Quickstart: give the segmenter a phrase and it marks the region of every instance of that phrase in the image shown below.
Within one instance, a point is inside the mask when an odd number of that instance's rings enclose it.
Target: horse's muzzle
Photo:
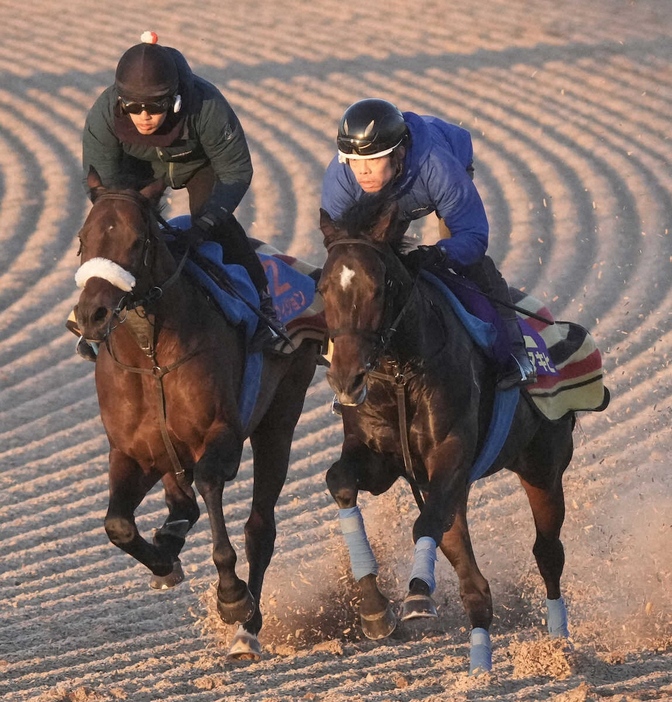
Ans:
[[[367,384],[368,374],[363,371],[354,375],[343,378],[338,374],[333,371],[333,363],[331,368],[326,375],[330,386],[334,392],[339,403],[344,406],[356,406],[360,405],[365,401],[367,394]]]
[[[90,341],[101,342],[107,337],[115,314],[119,309],[125,293],[109,283],[99,278],[93,278],[86,283],[75,309],[75,313],[79,330],[83,337]]]

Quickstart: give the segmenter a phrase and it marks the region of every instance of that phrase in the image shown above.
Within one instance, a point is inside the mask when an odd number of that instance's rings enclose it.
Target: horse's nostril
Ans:
[[[353,386],[354,388],[358,388],[362,386],[365,382],[366,377],[366,373],[365,372],[361,372],[361,373],[356,374],[353,380]]]

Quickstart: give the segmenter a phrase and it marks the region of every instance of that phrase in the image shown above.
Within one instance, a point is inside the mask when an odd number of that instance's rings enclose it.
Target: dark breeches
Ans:
[[[266,289],[268,282],[263,267],[248,238],[245,231],[232,213],[222,222],[217,222],[209,234],[208,239],[220,244],[223,249],[225,262],[242,265],[248,272],[257,291],[262,291]],[[186,186],[189,197],[190,214],[195,218],[201,213],[202,209],[210,197],[216,181],[215,173],[211,166],[205,166],[199,170],[191,177]]]

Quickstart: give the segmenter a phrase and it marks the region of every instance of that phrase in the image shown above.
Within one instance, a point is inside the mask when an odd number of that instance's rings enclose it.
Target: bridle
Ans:
[[[396,315],[394,303],[403,286],[402,282],[389,276],[385,260],[389,255],[382,245],[367,239],[346,238],[331,242],[327,247],[328,254],[334,247],[341,245],[363,245],[375,249],[382,257],[385,270],[385,283],[386,293],[384,302],[385,306],[380,326],[375,332],[354,327],[345,327],[327,330],[332,340],[338,336],[350,335],[373,339],[374,345],[366,365],[366,371],[373,378],[393,385],[397,404],[401,449],[406,475],[412,490],[417,505],[421,511],[424,504],[423,495],[414,474],[408,436],[405,389],[406,383],[415,375],[415,371],[403,370],[401,362],[396,359],[391,362],[391,373],[376,370],[384,356],[388,353],[388,348],[417,291],[417,278],[413,283],[413,287]]]
[[[354,327],[341,327],[334,329],[328,329],[329,337],[332,341],[339,336],[352,336],[361,337],[372,342],[373,346],[366,367],[370,370],[377,367],[381,359],[388,351],[390,343],[399,326],[408,308],[416,288],[415,284],[396,316],[394,303],[403,287],[403,283],[397,279],[390,277],[385,261],[389,254],[381,244],[364,238],[344,238],[333,241],[326,246],[328,255],[336,246],[359,245],[371,248],[378,252],[382,257],[385,270],[385,289],[384,310],[380,325],[376,331]]]
[[[94,205],[100,201],[123,201],[132,203],[139,208],[144,222],[141,260],[142,268],[146,273],[149,269],[154,247],[158,241],[157,227],[151,219],[162,220],[152,210],[150,205],[139,193],[127,192],[104,192],[96,198]],[[159,300],[167,289],[175,283],[179,277],[188,255],[188,247],[187,247],[175,271],[161,285],[151,284],[144,294],[133,290],[121,297],[119,302],[113,313],[113,318],[121,319],[121,313],[125,310],[135,309],[139,307],[146,307]],[[78,254],[81,254],[83,244],[80,236],[80,248]],[[109,328],[108,334],[113,329]]]

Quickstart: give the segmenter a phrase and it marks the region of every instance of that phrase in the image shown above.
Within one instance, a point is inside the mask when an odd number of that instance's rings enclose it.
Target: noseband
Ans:
[[[370,369],[377,366],[380,357],[384,355],[397,328],[407,309],[411,296],[407,298],[398,314],[394,317],[394,308],[392,302],[401,286],[399,281],[388,277],[385,264],[386,252],[380,244],[367,239],[345,238],[331,242],[327,247],[328,254],[337,246],[354,245],[367,246],[373,249],[382,257],[385,270],[385,286],[386,290],[383,315],[379,328],[375,331],[353,327],[344,327],[328,330],[329,338],[332,340],[339,336],[351,335],[361,337],[373,342],[373,348],[370,359],[366,366]]]

